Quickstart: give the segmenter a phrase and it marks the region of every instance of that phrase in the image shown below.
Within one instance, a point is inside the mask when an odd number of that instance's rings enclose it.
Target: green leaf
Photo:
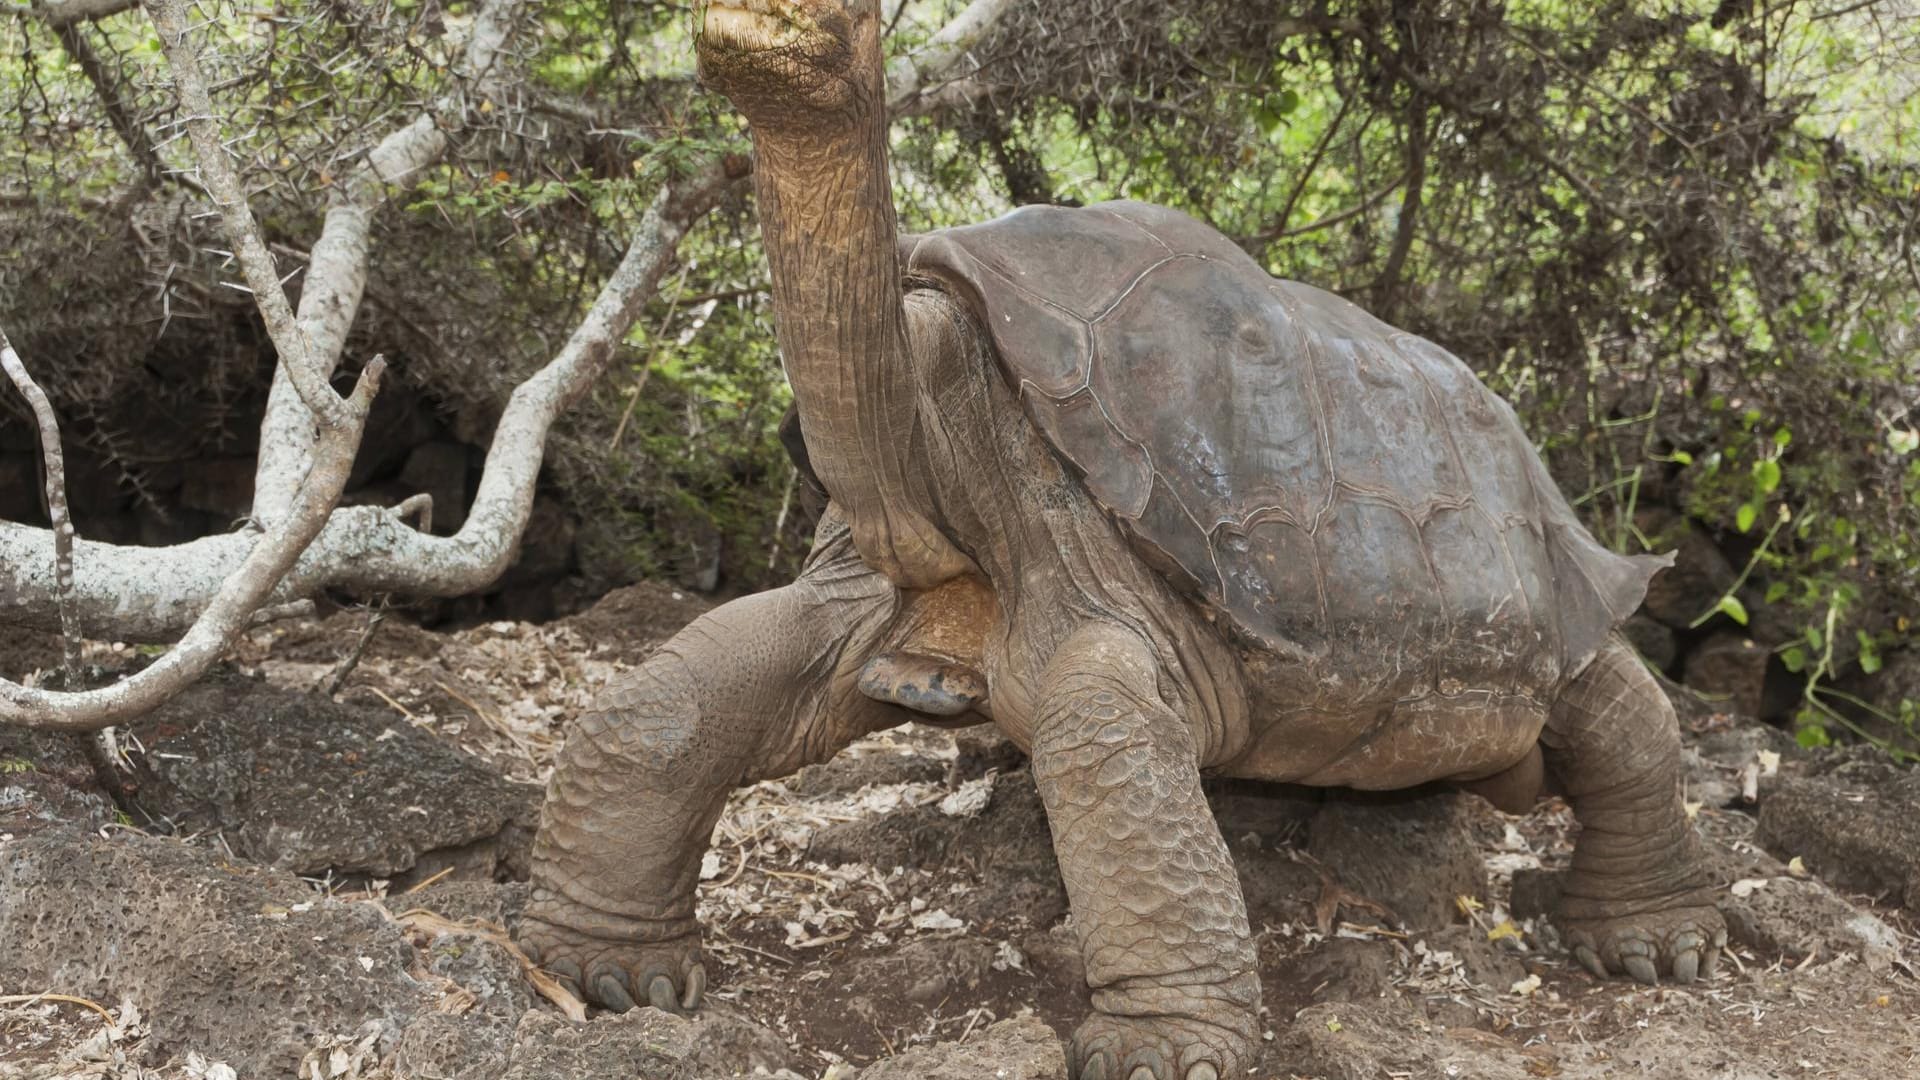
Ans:
[[[1872,675],[1878,672],[1882,666],[1882,662],[1877,653],[1863,653],[1860,657],[1859,661],[1861,669],[1866,675]]]
[[[1824,728],[1816,724],[1800,727],[1796,733],[1796,740],[1800,746],[1810,749],[1830,745],[1831,739]]]
[[[1771,583],[1766,591],[1765,600],[1768,604],[1777,603],[1788,595],[1790,588],[1784,581]]]
[[[1741,506],[1736,514],[1736,525],[1739,531],[1744,533],[1750,531],[1757,517],[1758,509],[1755,504],[1749,502]]]
[[[1778,488],[1781,480],[1781,469],[1777,460],[1765,459],[1755,463],[1754,474],[1757,489],[1764,494],[1770,494]]]
[[[1731,618],[1740,625],[1744,626],[1748,624],[1749,616],[1744,604],[1736,597],[1729,595],[1722,597],[1717,609]]]
[[[1671,460],[1683,466],[1687,466],[1692,464],[1694,460],[1691,454],[1682,450],[1675,450],[1671,456]]]
[[[1792,434],[1788,427],[1782,426],[1776,430],[1773,436],[1773,440],[1776,446],[1783,448],[1787,447],[1792,441]]]
[[[1804,650],[1797,646],[1786,649],[1781,655],[1782,662],[1789,672],[1798,673],[1804,670],[1807,662],[1807,656]]]

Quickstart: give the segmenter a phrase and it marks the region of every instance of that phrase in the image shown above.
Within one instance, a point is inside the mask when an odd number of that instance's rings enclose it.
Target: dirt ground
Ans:
[[[714,991],[698,1023],[643,1012],[570,1021],[509,947],[540,789],[569,717],[705,605],[666,586],[638,585],[553,624],[495,623],[446,634],[352,612],[259,628],[236,652],[231,670],[133,729],[105,792],[98,766],[76,743],[0,731],[0,1079],[70,1077],[662,1077],[1064,1077],[1058,1043],[1089,1009],[1043,814],[1020,755],[987,730],[902,729],[866,740],[828,764],[735,794],[703,868],[700,901]],[[1778,733],[1685,701],[1690,805],[1714,852],[1734,941],[1711,984],[1655,988],[1595,980],[1568,961],[1545,914],[1570,851],[1571,815],[1556,801],[1512,818],[1471,797],[1438,790],[1372,798],[1234,782],[1210,791],[1244,882],[1262,963],[1266,1052],[1250,1076],[1275,1078],[1920,1077],[1920,960],[1913,907],[1920,902],[1920,777],[1839,751],[1804,755]],[[49,641],[0,636],[0,669],[15,678],[55,661]],[[335,704],[318,693],[366,635],[365,648]],[[95,643],[88,657],[111,668],[138,662],[141,651]]]

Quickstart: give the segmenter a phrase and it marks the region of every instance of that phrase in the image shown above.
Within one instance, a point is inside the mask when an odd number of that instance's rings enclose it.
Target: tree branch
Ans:
[[[941,29],[920,49],[897,58],[887,67],[888,110],[898,112],[905,108],[926,84],[942,78],[983,39],[1012,6],[1012,0],[974,0]]]
[[[63,660],[68,686],[76,686],[79,680],[81,629],[71,599],[73,591],[73,547],[75,532],[68,509],[63,454],[57,417],[45,394],[28,372],[4,331],[0,327],[0,365],[29,403],[38,424],[45,467],[45,486],[52,533],[55,575],[54,590],[63,640]]]
[[[287,372],[308,407],[327,425],[338,429],[351,421],[344,402],[329,386],[330,364],[323,368],[310,350],[281,285],[277,267],[261,236],[223,143],[198,58],[198,49],[188,39],[183,0],[144,0],[173,73],[176,92],[208,196],[219,211],[233,251],[281,361],[281,369]]]
[[[314,243],[301,289],[298,324],[326,377],[336,366],[365,293],[372,219],[394,192],[406,190],[445,155],[451,136],[466,128],[468,85],[483,92],[496,82],[499,60],[517,22],[523,0],[485,0],[475,17],[456,72],[461,82],[427,110],[384,138],[328,192],[329,205],[319,239]],[[253,515],[256,521],[271,522],[283,511],[297,485],[315,436],[314,419],[303,390],[276,372],[263,422],[257,463]]]
[[[138,0],[41,0],[31,8],[42,19],[54,28],[69,26],[79,22],[102,19],[138,6]]]
[[[691,179],[659,193],[647,211],[627,253],[568,342],[545,367],[516,389],[497,425],[474,506],[458,534],[439,538],[408,528],[399,509],[353,507],[334,510],[308,548],[264,599],[276,603],[294,601],[328,586],[440,596],[463,595],[491,583],[510,565],[530,510],[548,433],[555,419],[590,387],[617,355],[620,342],[655,291],[686,231],[712,207],[726,187],[747,174],[744,158],[716,160]],[[245,533],[216,536],[165,548],[132,548],[80,541],[79,557],[88,572],[77,581],[75,608],[91,625],[110,626],[122,640],[165,640],[179,633],[220,586],[229,568],[247,555],[249,538]],[[0,621],[43,627],[53,625],[52,584],[30,553],[44,550],[45,530],[0,522]]]
[[[77,19],[63,23],[55,22],[51,26],[62,46],[90,82],[112,126],[135,159],[138,166],[149,181],[157,181],[164,170],[163,164],[144,126],[130,114],[116,88],[112,76],[88,42]]]
[[[377,357],[364,370],[350,400],[343,402],[347,423],[324,427],[307,478],[294,502],[293,512],[277,527],[260,537],[178,644],[154,664],[128,679],[99,689],[71,693],[52,692],[0,680],[0,722],[43,728],[73,731],[102,729],[151,710],[203,675],[247,625],[327,521],[349,475],[370,404],[385,364]]]

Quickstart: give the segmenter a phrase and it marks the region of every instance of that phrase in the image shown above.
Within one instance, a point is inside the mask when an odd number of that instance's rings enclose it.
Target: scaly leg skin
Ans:
[[[1043,680],[1043,710],[1035,725],[1032,753],[1034,775],[1048,814],[1096,1011],[1074,1034],[1069,1058],[1075,1080],[1215,1080],[1244,1075],[1254,1056],[1259,985],[1243,897],[1225,845],[1202,793],[1192,732],[1157,695],[1157,664],[1146,643],[1128,631],[1096,622],[1077,630],[1051,661]]]
[[[731,789],[826,759],[857,736],[902,720],[853,689],[859,665],[846,656],[854,644],[865,644],[893,606],[892,591],[881,577],[842,561],[817,563],[794,585],[730,602],[690,624],[631,676],[604,690],[594,711],[581,717],[567,739],[548,791],[533,852],[531,897],[517,940],[535,962],[569,983],[586,999],[617,1010],[648,1004],[672,1012],[697,1007],[706,983],[694,910],[698,869]]]
[[[1615,638],[1559,696],[1540,739],[1547,759],[1581,826],[1562,900],[1561,923],[1575,958],[1594,975],[1626,974],[1650,986],[1666,975],[1682,983],[1713,976],[1726,935],[1724,920],[1712,903],[1713,890],[1699,839],[1684,810],[1680,786],[1681,743],[1672,704],[1629,647]]]

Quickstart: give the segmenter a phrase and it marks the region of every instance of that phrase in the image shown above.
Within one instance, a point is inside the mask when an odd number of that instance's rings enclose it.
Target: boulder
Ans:
[[[1655,550],[1674,549],[1675,564],[1652,577],[1643,604],[1644,613],[1668,627],[1684,630],[1698,617],[1712,608],[1733,584],[1737,575],[1731,563],[1707,535],[1684,520],[1664,511],[1648,511],[1639,523],[1642,531],[1656,538]]]
[[[620,1080],[639,1077],[648,1080],[697,1080],[692,1064],[694,1023],[649,1007],[621,1013],[603,1013],[582,1024],[547,1011],[530,1011],[523,1016],[514,1034],[510,1065],[497,1075],[504,1080]]]
[[[190,1050],[229,1064],[242,1076],[291,1076],[318,1037],[372,1031],[378,1051],[390,1053],[407,1022],[431,1008],[439,993],[410,975],[415,956],[401,928],[374,904],[341,902],[317,894],[289,873],[234,861],[221,850],[120,830],[106,837],[62,827],[0,845],[0,983],[112,1001],[130,997],[149,1019],[148,1051],[157,1060]]]
[[[116,807],[96,781],[94,770],[80,740],[86,737],[37,731],[0,724],[0,837],[20,838],[64,824],[92,832],[114,820]]]
[[[1761,715],[1770,651],[1742,634],[1720,630],[1687,653],[1682,681],[1690,689],[1717,704],[1725,711],[1743,717],[1756,718]]]
[[[488,766],[385,710],[331,701],[319,695],[292,692],[231,674],[216,674],[168,702],[132,727],[145,751],[136,755],[134,805],[148,820],[178,833],[220,832],[236,855],[300,874],[393,878],[410,872],[422,878],[450,864],[472,877],[522,876],[542,794],[540,787],[508,781]]]
[[[1650,664],[1664,672],[1672,672],[1680,656],[1679,637],[1673,628],[1644,613],[1636,613],[1620,627],[1621,632],[1637,652]]]
[[[180,504],[187,509],[204,512],[219,521],[232,522],[246,517],[251,509],[256,468],[253,458],[215,458],[194,463],[186,470],[179,496]]]
[[[413,447],[399,475],[400,482],[413,491],[429,494],[433,500],[432,521],[434,533],[446,535],[456,532],[464,523],[467,511],[468,447],[458,442],[436,441],[423,443]]]
[[[1920,820],[1920,772],[1898,766],[1871,750],[1831,751],[1812,758],[1800,768],[1762,781],[1758,839],[1771,853],[1782,858],[1800,857],[1808,868],[1840,888],[1876,895],[1920,912],[1920,846],[1913,831]]]

